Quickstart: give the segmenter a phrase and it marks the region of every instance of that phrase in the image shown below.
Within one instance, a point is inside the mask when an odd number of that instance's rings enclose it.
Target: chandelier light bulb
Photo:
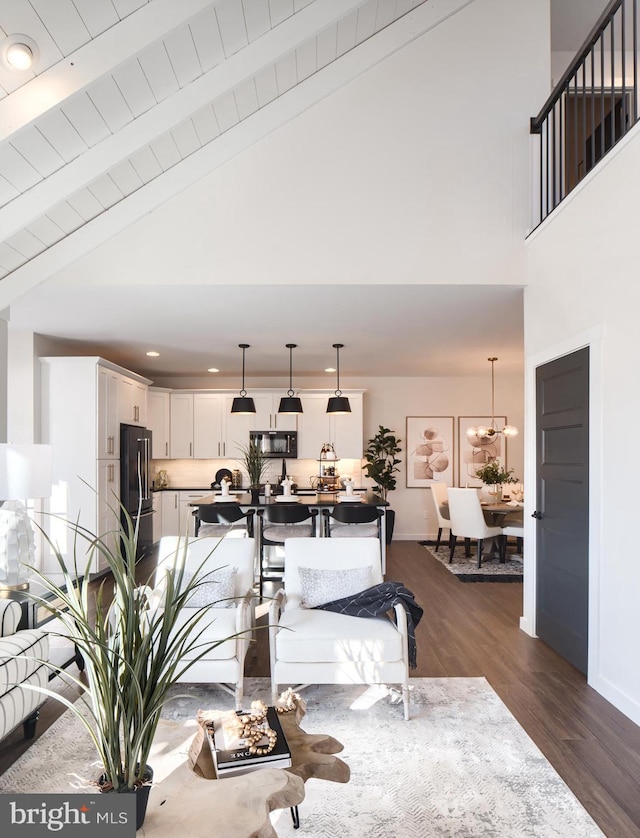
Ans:
[[[510,437],[514,437],[518,435],[518,431],[517,427],[509,425],[505,425],[502,432],[505,436]]]

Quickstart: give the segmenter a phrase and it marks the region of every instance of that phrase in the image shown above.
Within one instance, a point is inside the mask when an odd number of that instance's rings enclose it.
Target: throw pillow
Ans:
[[[236,606],[236,601],[228,599],[235,596],[235,588],[237,568],[223,568],[208,573],[202,576],[196,586],[192,590],[187,602],[187,607],[198,608],[207,606],[215,608],[231,608]],[[194,576],[193,572],[185,571],[183,578],[183,586],[190,584]]]
[[[326,603],[361,592],[372,585],[372,568],[368,566],[346,569],[322,569],[299,566],[298,570],[300,578],[302,597],[302,607],[313,608]]]

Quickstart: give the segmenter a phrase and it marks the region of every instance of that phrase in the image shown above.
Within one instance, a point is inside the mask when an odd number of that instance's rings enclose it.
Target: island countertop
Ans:
[[[341,503],[340,492],[326,492],[320,493],[310,492],[292,495],[292,502],[298,502],[311,507],[333,507]],[[236,492],[230,491],[230,497],[235,496],[240,506],[258,508],[279,503],[274,497],[266,498],[261,495],[258,504],[252,502],[250,492]],[[355,492],[361,499],[360,503],[368,506],[385,507],[389,506],[389,502],[384,500],[378,495],[371,491]],[[216,504],[216,494],[212,494],[199,499],[195,499],[188,504],[195,507]],[[232,501],[225,501],[219,504],[221,506]],[[357,503],[352,500],[346,503]]]

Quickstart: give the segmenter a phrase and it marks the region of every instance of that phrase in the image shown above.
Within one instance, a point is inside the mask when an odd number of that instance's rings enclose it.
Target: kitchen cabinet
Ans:
[[[279,414],[278,411],[281,397],[287,394],[283,391],[275,391],[266,393],[253,394],[254,401],[256,408],[256,413],[253,417],[254,424],[251,430],[297,430],[297,414]]]
[[[45,530],[59,546],[65,562],[72,566],[74,561],[73,532],[63,521],[75,523],[93,533],[102,535],[118,527],[118,503],[120,495],[119,456],[119,438],[121,382],[126,379],[140,385],[144,391],[151,381],[98,357],[60,357],[40,358],[40,407],[41,441],[52,446],[52,496],[43,502]],[[42,570],[46,573],[59,573],[59,566],[46,542],[42,551]],[[105,569],[99,563],[99,555],[95,550],[92,574]]]
[[[199,491],[179,491],[179,535],[195,536],[195,519],[193,515],[194,508],[190,504],[203,498],[211,496],[211,489]]]
[[[120,444],[118,400],[120,376],[115,370],[105,367],[97,366],[98,380],[98,404],[97,408],[98,414],[98,458],[118,458]]]
[[[172,393],[170,400],[171,417],[170,422],[170,453],[172,459],[193,458],[193,393]]]
[[[185,393],[173,392],[170,398],[170,456],[174,459],[217,459],[225,456],[225,447],[222,429],[222,413],[223,395],[216,393]]]
[[[162,524],[162,536],[168,535],[172,536],[176,536],[180,535],[180,530],[179,493],[176,491],[164,491],[160,493],[160,501]]]
[[[120,476],[120,464],[118,460],[98,460],[97,467],[98,534],[102,536],[104,544],[113,551],[118,550],[117,540],[120,523],[119,518]],[[108,562],[101,552],[96,550],[94,572],[101,572],[108,569]]]
[[[118,403],[119,422],[127,424],[133,424],[146,427],[147,415],[147,393],[148,385],[130,377],[122,375],[119,378]]]
[[[196,393],[194,397],[193,422],[193,457],[200,459],[214,459],[226,456],[225,440],[223,438],[222,395],[214,393]]]
[[[187,535],[191,537],[195,536],[195,520],[193,516],[193,508],[190,503],[211,495],[211,489],[205,490],[172,490],[159,492],[160,498],[161,516],[162,520],[161,529],[161,536],[183,536]]]
[[[232,414],[231,409],[235,394],[224,394],[222,405],[224,449],[228,458],[237,458],[241,455],[240,446],[248,444],[250,431],[255,430],[263,431],[274,430],[297,430],[297,415],[277,414],[282,392],[278,391],[258,392],[254,391],[249,394],[253,398],[257,413],[248,415]]]
[[[170,438],[171,392],[149,389],[147,396],[147,426],[152,432],[152,459],[166,459],[170,457]]]
[[[352,413],[343,415],[326,414],[327,401],[331,393],[300,393],[304,412],[298,416],[298,459],[318,459],[323,443],[331,442],[334,446],[337,457],[341,459],[361,459],[363,455],[363,396],[361,392],[343,392],[349,399]]]

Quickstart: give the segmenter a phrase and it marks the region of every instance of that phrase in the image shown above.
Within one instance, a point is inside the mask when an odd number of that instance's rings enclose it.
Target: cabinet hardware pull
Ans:
[[[168,442],[165,442],[165,455],[169,456],[168,455]]]
[[[178,494],[174,495],[174,508],[177,509],[178,507],[177,495]]]
[[[191,457],[192,455],[192,450],[193,444],[190,442],[189,446],[190,452],[189,456]]]

